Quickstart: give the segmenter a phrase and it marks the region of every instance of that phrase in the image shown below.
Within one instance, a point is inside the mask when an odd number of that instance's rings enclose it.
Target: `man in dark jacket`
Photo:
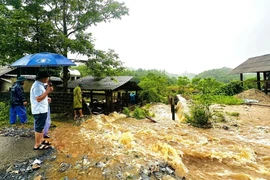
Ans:
[[[16,83],[11,87],[10,110],[10,124],[15,124],[17,116],[19,117],[21,123],[23,124],[27,122],[28,121],[27,117],[26,108],[27,103],[24,92],[23,87],[22,87],[26,78],[22,76],[20,76],[19,78],[18,76]]]

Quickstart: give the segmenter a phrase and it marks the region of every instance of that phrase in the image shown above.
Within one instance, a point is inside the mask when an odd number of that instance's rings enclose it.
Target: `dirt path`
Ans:
[[[24,161],[41,155],[45,152],[39,151],[37,151],[33,150],[34,139],[21,137],[20,138],[14,137],[1,137],[0,135],[0,160],[1,158],[0,165],[0,170],[6,168],[14,163]]]

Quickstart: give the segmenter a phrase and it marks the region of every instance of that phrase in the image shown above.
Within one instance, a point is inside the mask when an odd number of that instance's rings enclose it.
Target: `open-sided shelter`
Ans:
[[[269,87],[270,89],[270,54],[266,54],[266,55],[259,56],[250,58],[235,68],[229,73],[234,74],[240,74],[240,81],[244,82],[243,81],[243,73],[257,73],[257,86],[259,90],[262,90],[261,85],[262,83],[264,88],[265,89],[263,89],[266,94],[269,92],[270,92]],[[263,80],[261,80],[261,72],[263,75]]]
[[[68,85],[68,89],[73,90],[77,85],[82,84],[83,96],[90,99],[90,107],[94,108],[93,107],[98,104],[102,107],[107,114],[114,111],[120,111],[123,107],[127,107],[132,104],[138,104],[138,92],[142,89],[135,82],[131,81],[133,77],[131,76],[118,76],[106,77],[102,79],[98,80],[91,76],[87,76],[74,81],[70,81]]]

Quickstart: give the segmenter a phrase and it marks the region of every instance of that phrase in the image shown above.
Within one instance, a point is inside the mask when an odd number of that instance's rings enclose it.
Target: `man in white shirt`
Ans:
[[[35,150],[41,150],[50,148],[50,143],[43,138],[43,131],[47,117],[48,107],[48,94],[53,90],[52,87],[47,87],[46,91],[43,83],[47,83],[49,79],[50,75],[45,71],[41,71],[36,75],[36,80],[33,84],[31,88],[30,93],[31,110],[34,117],[35,142],[34,149]]]

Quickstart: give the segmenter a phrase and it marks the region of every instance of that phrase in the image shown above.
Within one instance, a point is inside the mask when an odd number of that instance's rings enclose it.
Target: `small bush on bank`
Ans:
[[[0,126],[9,124],[9,104],[5,102],[0,102]]]
[[[149,111],[150,106],[151,106],[150,104],[146,104],[145,106],[140,108],[139,106],[136,106],[133,112],[131,112],[129,108],[125,107],[124,107],[123,111],[122,111],[125,115],[130,116],[137,119],[143,119],[147,117],[147,116],[150,117],[155,117],[155,114],[154,113]]]
[[[209,107],[208,105],[196,104],[191,107],[190,116],[188,115],[186,115],[187,121],[187,123],[189,123],[194,126],[199,127],[205,127],[203,128],[209,127],[211,126],[211,122],[210,124],[209,120],[211,116],[211,115],[209,111]]]
[[[239,117],[240,113],[238,112],[226,112],[228,115],[236,117]]]
[[[124,107],[122,113],[123,111],[123,114],[127,115],[125,116],[130,116],[130,112],[129,108],[125,107]]]
[[[221,112],[216,111],[218,112],[213,112],[212,117],[213,121],[216,122],[225,122],[226,121],[225,118],[224,114]]]
[[[138,107],[136,107],[133,113],[133,117],[137,119],[144,119],[146,116],[146,112],[142,109],[141,109]]]
[[[0,126],[3,126],[10,125],[9,121],[10,115],[9,117],[10,106],[9,102],[3,101],[1,101],[0,104]],[[31,126],[33,125],[34,119],[31,113],[31,109],[30,105],[27,105],[26,109],[27,113],[28,123],[26,124],[31,124]],[[18,124],[20,124],[19,119],[15,122]]]

